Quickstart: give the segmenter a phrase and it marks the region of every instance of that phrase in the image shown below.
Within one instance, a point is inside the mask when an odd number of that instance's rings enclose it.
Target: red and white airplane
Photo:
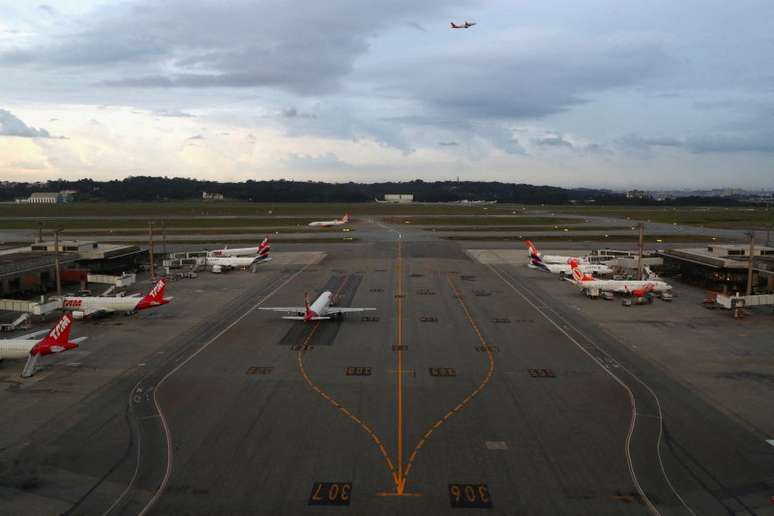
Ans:
[[[305,294],[305,303],[304,307],[259,307],[260,310],[275,311],[295,314],[296,315],[283,316],[282,319],[293,320],[302,320],[306,322],[310,321],[327,320],[335,318],[343,318],[344,314],[354,312],[373,311],[377,308],[338,307],[332,306],[334,303],[334,295],[329,291],[324,291],[310,306],[308,294]]]
[[[466,21],[462,24],[458,25],[453,22],[450,23],[452,29],[466,29],[476,25],[476,22],[470,22]]]
[[[35,338],[47,332],[47,330],[35,332],[19,338],[0,340],[0,359],[13,359],[28,358],[21,375],[23,377],[31,377],[35,372],[35,367],[39,357],[51,354],[58,353],[77,348],[79,343],[87,339],[86,337],[69,340],[73,318],[71,313],[65,313],[57,322],[55,326],[49,331],[47,336],[36,343]]]
[[[72,312],[74,319],[80,319],[111,314],[117,311],[122,311],[130,314],[134,312],[159,306],[169,303],[173,298],[164,298],[164,292],[167,280],[161,278],[154,286],[148,294],[141,298],[139,294],[122,297],[108,297],[100,296],[88,297],[66,296],[63,301],[63,309]]]
[[[594,288],[604,291],[612,292],[622,294],[630,294],[636,297],[643,297],[651,292],[659,294],[672,291],[672,286],[662,280],[605,280],[597,279],[590,275],[583,272],[578,266],[577,261],[571,261],[573,277],[571,281],[583,290]]]
[[[350,218],[349,214],[345,214],[342,219],[337,219],[325,221],[314,221],[309,223],[308,226],[315,227],[327,227],[344,225],[350,222]]]
[[[233,248],[229,249],[228,247],[222,249],[210,251],[207,254],[208,257],[258,257],[262,260],[270,260],[269,253],[270,255],[271,247],[266,236],[257,247]]]
[[[545,255],[539,252],[534,244],[531,240],[525,240],[530,258],[537,256],[546,264],[569,264],[571,260],[576,260],[580,265],[588,262],[587,257],[580,257],[556,255]]]

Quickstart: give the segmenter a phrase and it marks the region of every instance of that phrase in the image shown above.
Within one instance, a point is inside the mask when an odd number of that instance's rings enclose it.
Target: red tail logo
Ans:
[[[304,320],[307,321],[311,320],[315,316],[319,315],[310,309],[309,298],[308,293],[305,293],[305,297],[304,301],[305,305],[305,309]]]
[[[526,240],[525,243],[527,244],[530,255],[535,257],[539,256],[538,250],[536,248],[531,240]]]
[[[68,341],[72,327],[72,314],[69,312],[62,316],[46,337],[36,344],[30,351],[30,355],[46,355],[61,352],[70,349],[76,348],[77,344]]]
[[[148,294],[139,301],[134,310],[140,310],[149,308],[155,306],[166,304],[169,301],[164,299],[164,293],[166,284],[166,280],[161,278],[154,286]]]

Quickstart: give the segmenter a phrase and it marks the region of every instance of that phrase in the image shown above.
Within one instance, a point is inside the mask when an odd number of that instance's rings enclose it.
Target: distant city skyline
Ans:
[[[278,179],[338,181],[489,180],[570,187],[608,188],[615,191],[731,188],[774,189],[774,99],[771,66],[774,42],[769,26],[774,4],[762,1],[687,0],[683,2],[548,1],[472,0],[367,3],[347,0],[289,8],[288,1],[182,1],[128,0],[119,3],[71,0],[39,4],[0,0],[0,171],[0,180],[30,181],[63,178],[119,179],[135,174],[233,181]],[[450,30],[450,20],[469,20],[479,23],[467,30]]]

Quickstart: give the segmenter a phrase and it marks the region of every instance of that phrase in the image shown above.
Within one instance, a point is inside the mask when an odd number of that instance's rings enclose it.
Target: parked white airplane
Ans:
[[[21,375],[23,377],[31,377],[35,372],[35,366],[40,356],[67,351],[78,347],[78,343],[84,341],[87,337],[76,338],[70,341],[69,336],[71,331],[73,318],[71,313],[65,313],[48,333],[46,337],[39,341],[33,340],[48,331],[46,330],[36,332],[14,339],[0,340],[0,359],[13,359],[28,358]]]
[[[594,288],[605,291],[623,294],[630,294],[636,297],[642,297],[651,291],[659,294],[671,291],[672,287],[666,282],[659,280],[604,280],[596,279],[587,274],[583,273],[576,261],[571,262],[573,277],[573,282],[583,290]]]
[[[545,263],[543,257],[531,253],[528,267],[560,275],[561,277],[573,275],[573,269],[570,263]],[[580,264],[575,260],[571,258],[571,263],[577,263],[582,273],[587,274],[599,274],[604,275],[613,273],[612,267],[602,264],[598,264],[584,263]]]
[[[342,219],[337,219],[325,221],[318,221],[310,222],[307,226],[318,227],[327,227],[343,225],[347,224],[350,220],[349,214],[345,214]]]
[[[256,255],[254,256],[225,256],[221,257],[215,256],[207,256],[205,259],[207,265],[211,266],[213,272],[222,272],[224,269],[227,270],[238,268],[243,268],[245,269],[262,262],[270,261],[271,259],[267,254],[265,258],[260,255]]]
[[[587,257],[577,257],[557,255],[545,255],[539,252],[534,244],[530,239],[525,241],[528,247],[528,253],[530,257],[535,256],[539,256],[544,264],[569,264],[570,260],[577,260],[579,264],[589,263]]]
[[[214,250],[207,253],[207,257],[253,257],[258,256],[263,262],[271,259],[269,256],[271,249],[268,239],[266,236],[261,243],[256,247],[234,248],[230,249],[227,247],[223,249]]]
[[[75,319],[105,315],[120,311],[130,313],[163,305],[169,303],[173,298],[164,298],[164,292],[167,280],[161,278],[154,286],[148,294],[143,297],[136,295],[121,297],[110,297],[100,296],[88,297],[68,296],[63,299],[63,309],[71,312]]]
[[[292,313],[297,315],[283,316],[282,319],[308,321],[327,320],[335,317],[342,318],[345,313],[372,311],[377,309],[373,308],[339,307],[331,306],[334,304],[333,295],[330,291],[324,291],[310,306],[308,294],[305,294],[305,307],[261,307],[258,309],[263,310]]]

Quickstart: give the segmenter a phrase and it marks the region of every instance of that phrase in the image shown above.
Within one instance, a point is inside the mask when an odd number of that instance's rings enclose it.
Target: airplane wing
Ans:
[[[103,308],[97,308],[99,309],[94,309],[90,311],[84,311],[83,317],[87,317],[96,318],[107,316],[115,312],[113,309]]]
[[[283,316],[282,319],[289,320],[307,320],[304,316]],[[327,320],[331,319],[331,317],[323,316],[319,316],[317,317],[313,317],[309,319],[310,320],[314,321],[319,320]]]
[[[347,313],[369,311],[374,311],[377,309],[369,307],[367,308],[349,307],[328,307],[328,314],[335,315],[341,313]]]
[[[51,330],[42,330],[34,332],[18,337],[18,339],[33,339],[48,333]]]
[[[305,307],[259,307],[259,310],[273,311],[277,312],[294,313],[303,313],[306,311]]]

